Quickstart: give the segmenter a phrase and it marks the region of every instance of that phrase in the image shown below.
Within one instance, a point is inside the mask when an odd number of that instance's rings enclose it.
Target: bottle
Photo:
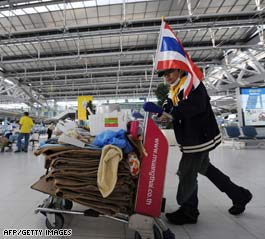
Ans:
[[[130,133],[132,137],[132,139],[137,139],[138,137],[139,122],[140,121],[134,120],[136,121],[131,121],[130,126]]]

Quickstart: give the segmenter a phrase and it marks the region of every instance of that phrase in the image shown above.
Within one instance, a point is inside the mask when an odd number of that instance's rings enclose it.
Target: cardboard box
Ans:
[[[59,136],[58,141],[60,143],[64,144],[68,144],[73,145],[78,147],[83,148],[85,147],[85,143],[73,137],[68,136],[64,134],[63,134]]]
[[[108,113],[91,115],[89,116],[89,120],[90,134],[93,136],[95,136],[99,134],[105,130],[111,130],[116,132],[122,129],[126,130],[127,128],[127,121],[128,119],[127,114],[126,114],[122,112],[118,112],[114,113]]]

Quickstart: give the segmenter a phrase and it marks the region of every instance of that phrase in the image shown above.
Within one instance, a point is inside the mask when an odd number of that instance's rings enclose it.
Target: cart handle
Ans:
[[[144,102],[143,109],[147,112],[149,112],[161,114],[167,117],[172,120],[173,119],[172,115],[166,112],[161,108],[152,102],[146,102],[145,104]]]

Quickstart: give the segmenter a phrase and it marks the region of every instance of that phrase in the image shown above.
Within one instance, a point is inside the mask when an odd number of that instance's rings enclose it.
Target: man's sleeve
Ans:
[[[173,108],[172,113],[174,119],[192,118],[194,116],[202,113],[205,112],[209,98],[209,97],[206,90],[204,86],[198,86],[190,95],[187,99],[183,100],[181,100],[177,106]]]
[[[171,99],[169,98],[168,98],[163,102],[162,109],[167,113],[171,113],[171,112],[173,108],[173,103]]]
[[[23,123],[23,118],[20,118],[19,125],[22,125]]]

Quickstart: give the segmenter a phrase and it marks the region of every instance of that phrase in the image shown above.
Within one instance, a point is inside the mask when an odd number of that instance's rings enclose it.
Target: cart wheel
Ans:
[[[54,213],[55,215],[55,222],[53,223],[52,224],[46,216],[46,227],[49,229],[62,229],[64,225],[64,220],[63,216],[59,213]]]
[[[154,235],[154,239],[163,239],[163,236],[160,231],[157,227],[157,226],[154,225],[153,228]],[[141,234],[140,236],[139,232],[136,231],[135,234],[134,239],[142,239]]]
[[[73,206],[73,202],[69,200],[65,199],[64,198],[63,208],[67,210],[71,210]]]
[[[135,234],[134,239],[142,239],[140,234],[136,231]]]
[[[153,225],[154,238],[157,239],[163,239],[163,236],[160,231],[156,225]]]

